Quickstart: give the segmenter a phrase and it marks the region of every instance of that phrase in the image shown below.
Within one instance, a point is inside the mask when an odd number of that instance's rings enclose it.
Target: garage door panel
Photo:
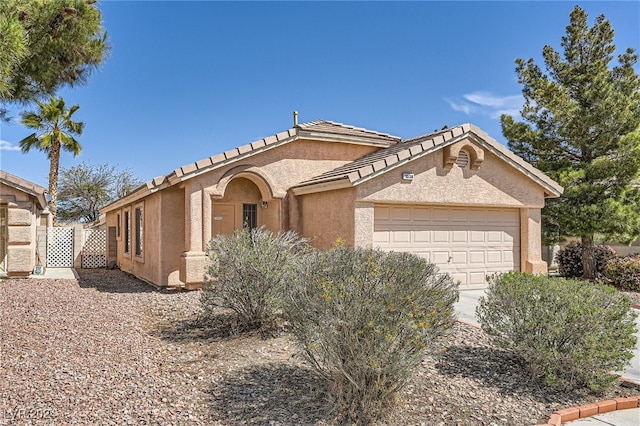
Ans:
[[[464,209],[452,209],[450,215],[450,220],[453,222],[464,222],[464,223],[468,222],[468,210]]]
[[[393,219],[393,221],[410,221],[411,219],[411,209],[408,207],[394,207],[391,211],[391,216]]]
[[[451,241],[455,243],[466,243],[468,240],[468,231],[464,230],[459,230],[461,231],[451,231],[452,235]]]
[[[504,237],[503,241],[506,243],[512,243],[516,240],[515,236],[516,234],[511,232],[507,232],[503,234],[504,236]]]
[[[467,272],[451,272],[442,270],[442,272],[445,272],[449,274],[454,280],[455,281],[464,282],[464,283],[468,282]]]
[[[481,231],[469,231],[470,238],[470,242],[480,243],[484,243],[485,241],[485,232]]]
[[[426,221],[430,222],[431,220],[431,209],[423,208],[414,208],[413,211],[413,220],[419,222]]]
[[[432,211],[432,221],[436,223],[441,222],[448,223],[450,220],[450,214],[448,209],[438,208],[434,208]]]
[[[409,231],[399,230],[391,233],[391,241],[394,243],[410,243],[411,241],[411,232]]]
[[[437,243],[440,242],[449,242],[449,232],[447,231],[442,231],[436,230],[434,231],[433,232],[433,242]]]
[[[515,263],[515,252],[513,251],[506,251],[506,250],[502,252],[503,256],[503,261],[506,263]]]
[[[503,242],[503,232],[499,231],[487,231],[486,234],[486,242],[490,243],[494,243],[496,242],[498,243]]]
[[[484,272],[471,272],[467,275],[469,279],[468,284],[474,286],[479,286],[486,285],[486,273]]]
[[[487,250],[486,255],[486,263],[489,264],[502,264],[503,262],[502,258],[503,260],[502,252],[497,250]]]
[[[373,243],[375,244],[386,243],[390,243],[390,232],[388,231],[376,231],[378,232],[374,232],[373,239]]]
[[[453,265],[465,265],[469,263],[468,260],[468,253],[465,251],[452,251],[450,257],[450,263]]]
[[[378,221],[388,221],[391,217],[391,208],[387,207],[377,206],[375,209],[375,220]]]
[[[443,272],[449,273],[455,280],[459,280],[463,288],[486,286],[486,277],[492,273],[519,269],[520,256],[519,243],[519,213],[517,209],[465,208],[394,206],[375,206],[374,244],[385,250],[406,251],[412,252],[433,263]]]
[[[446,251],[433,251],[432,254],[432,261],[442,267],[442,265],[447,265],[449,261],[450,255],[448,250]]]
[[[419,231],[414,231],[414,242],[417,243],[427,243],[431,241],[431,232],[429,231],[425,231],[417,230]]]
[[[484,251],[470,251],[469,254],[469,263],[474,264],[479,264],[481,265],[485,263],[485,255]]]

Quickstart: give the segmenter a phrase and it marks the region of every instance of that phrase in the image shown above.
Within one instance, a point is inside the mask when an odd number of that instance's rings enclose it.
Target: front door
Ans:
[[[219,234],[229,235],[234,233],[236,228],[235,223],[235,206],[232,204],[213,204],[212,231],[212,236],[214,237]]]

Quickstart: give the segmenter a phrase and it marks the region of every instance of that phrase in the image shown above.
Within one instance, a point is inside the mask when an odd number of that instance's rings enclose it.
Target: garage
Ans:
[[[495,272],[520,270],[520,215],[518,209],[481,208],[430,206],[374,205],[374,224],[373,245],[387,251],[400,251],[414,253],[437,265],[442,272],[447,272],[456,280],[460,281],[461,288],[478,288],[486,286],[486,277]]]

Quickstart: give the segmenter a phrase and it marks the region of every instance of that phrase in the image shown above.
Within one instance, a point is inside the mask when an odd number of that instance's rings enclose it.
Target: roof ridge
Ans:
[[[0,179],[6,180],[14,184],[19,185],[25,188],[32,189],[34,192],[43,193],[47,192],[47,188],[44,187],[26,179],[19,176],[13,174],[4,170],[0,170]]]
[[[422,139],[429,139],[457,128],[461,128],[465,132],[469,129],[465,129],[466,125],[468,128],[468,122],[463,124],[457,125],[452,127],[448,127],[429,133],[417,136],[407,139],[401,141],[401,143],[410,143],[415,142]]]
[[[391,134],[356,126],[334,121],[321,119],[310,121],[299,125],[299,127],[306,128],[321,124],[329,124],[334,126],[357,131],[373,134],[379,136],[402,140],[397,136]]]

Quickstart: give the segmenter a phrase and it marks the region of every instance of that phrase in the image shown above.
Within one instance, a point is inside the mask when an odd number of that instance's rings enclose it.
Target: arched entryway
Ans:
[[[251,228],[257,228],[263,226],[275,232],[281,229],[280,219],[281,203],[280,199],[273,198],[268,184],[259,176],[245,172],[232,178],[225,182],[222,197],[213,197],[211,213],[211,236],[214,237],[219,234],[230,234],[244,226]]]

